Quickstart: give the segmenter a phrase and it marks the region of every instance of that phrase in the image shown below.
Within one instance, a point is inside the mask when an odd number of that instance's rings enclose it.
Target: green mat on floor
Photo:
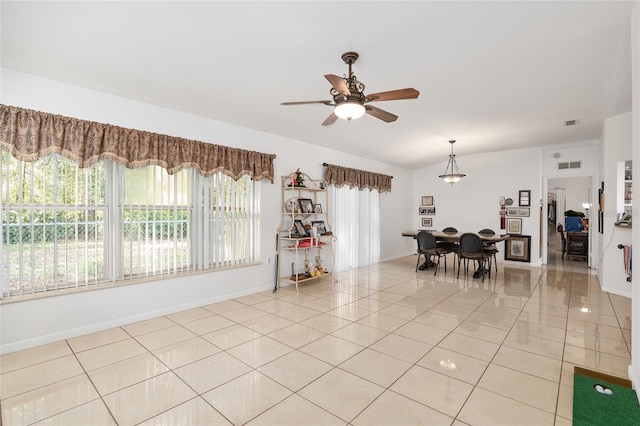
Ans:
[[[574,370],[573,413],[573,425],[609,425],[613,426],[632,425],[636,426],[640,425],[640,407],[636,393],[631,387],[631,382],[628,380],[581,368],[576,366]]]

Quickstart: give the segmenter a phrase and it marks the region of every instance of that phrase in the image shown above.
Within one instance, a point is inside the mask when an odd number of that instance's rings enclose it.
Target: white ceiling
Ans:
[[[599,138],[604,118],[631,110],[630,12],[634,2],[555,1],[337,2],[244,2],[13,2],[1,1],[2,66],[327,147],[412,169],[446,161],[450,139],[456,139],[456,155],[566,143]],[[326,128],[320,125],[332,110],[326,105],[279,106],[281,102],[331,99],[325,74],[344,75],[348,70],[340,56],[348,50],[361,54],[353,71],[369,93],[412,87],[420,91],[419,99],[374,103],[378,107],[400,116],[395,123],[386,123],[367,115],[351,123],[341,120]],[[565,127],[563,121],[579,119],[579,126]],[[264,146],[265,152],[275,152],[278,147]]]

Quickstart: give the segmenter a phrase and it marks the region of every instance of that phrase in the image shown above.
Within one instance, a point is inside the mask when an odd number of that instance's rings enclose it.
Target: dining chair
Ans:
[[[497,261],[497,253],[499,253],[499,249],[497,247],[495,242],[486,242],[485,240],[484,245],[484,252],[490,254],[493,260],[490,259],[489,269],[491,267],[491,263],[494,262],[495,266],[496,274],[498,270]],[[478,234],[482,236],[495,236],[495,232],[491,229],[486,228],[479,231]]]
[[[434,274],[436,274],[440,266],[440,258],[444,256],[445,258],[445,274],[447,269],[446,256],[446,250],[438,248],[436,242],[435,237],[429,231],[422,230],[417,233],[416,238],[418,246],[417,252],[418,256],[416,267],[416,272],[417,272],[421,257],[423,254],[425,258],[425,264],[428,265],[430,257],[437,257],[437,263],[435,263]],[[427,269],[427,266],[424,267]]]
[[[567,251],[567,236],[564,232],[564,230],[562,227],[562,225],[558,225],[558,231],[560,234],[560,244],[563,246],[559,248],[562,250],[562,258],[564,261],[564,255]]]
[[[479,235],[472,233],[463,233],[460,237],[459,243],[460,247],[458,254],[458,278],[460,273],[460,265],[461,261],[464,261],[465,270],[465,274],[468,274],[468,264],[470,260],[478,262],[479,266],[478,270],[482,276],[482,280],[484,283],[485,273],[487,272],[486,265],[488,261],[490,265],[490,255],[484,252],[484,244]],[[489,277],[491,273],[490,268],[488,271]]]
[[[446,250],[446,254],[450,253],[454,253],[454,266],[456,261],[456,257],[459,249],[459,246],[457,242],[443,241],[439,241],[437,244],[437,248]],[[448,234],[454,235],[458,233],[457,229],[453,227],[447,227],[442,230],[443,233]],[[446,264],[446,257],[445,262]],[[445,270],[446,273],[446,267]]]

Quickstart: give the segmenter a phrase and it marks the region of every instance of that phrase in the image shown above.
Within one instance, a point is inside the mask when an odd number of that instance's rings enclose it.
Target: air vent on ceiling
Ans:
[[[573,119],[575,120],[568,120],[564,122],[564,125],[567,126],[573,126],[579,124],[579,120],[577,119]]]
[[[563,169],[577,169],[581,168],[581,161],[575,161],[573,162],[564,162],[558,163],[558,169],[562,170]]]

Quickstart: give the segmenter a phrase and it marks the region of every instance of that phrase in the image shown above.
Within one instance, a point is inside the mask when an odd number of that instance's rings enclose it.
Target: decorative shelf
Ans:
[[[295,284],[298,291],[298,283],[319,279],[332,274],[324,270],[328,266],[333,268],[334,263],[333,243],[336,238],[331,230],[329,219],[329,202],[326,182],[322,180],[314,180],[299,170],[291,174],[281,177],[281,187],[282,209],[281,222],[278,229],[276,289],[280,283]],[[307,274],[313,271],[324,271],[321,275],[313,276]],[[298,186],[297,182],[303,182],[302,186]]]

